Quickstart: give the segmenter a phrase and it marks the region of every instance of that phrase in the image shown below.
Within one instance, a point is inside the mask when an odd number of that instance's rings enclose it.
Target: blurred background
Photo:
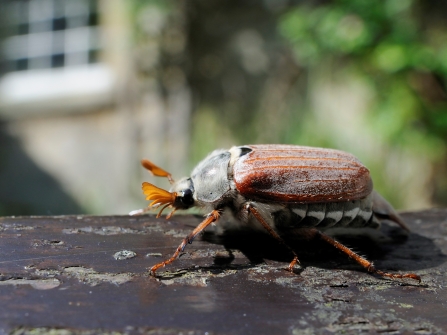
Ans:
[[[3,0],[0,5],[0,47],[1,51],[0,104],[0,215],[75,214],[124,214],[147,205],[140,190],[143,179],[168,189],[168,180],[152,178],[139,164],[140,158],[147,158],[169,171],[177,178],[189,174],[194,165],[213,149],[252,143],[286,143],[336,148],[353,153],[370,168],[376,188],[397,208],[409,210],[447,205],[447,2],[440,0],[188,0]]]

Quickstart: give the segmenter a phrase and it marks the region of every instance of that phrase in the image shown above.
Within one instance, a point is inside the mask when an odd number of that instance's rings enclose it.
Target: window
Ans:
[[[67,103],[67,99],[78,97],[82,94],[101,96],[110,91],[111,77],[110,70],[99,62],[99,52],[101,48],[101,31],[97,1],[93,0],[13,0],[4,4],[6,15],[6,37],[1,45],[2,60],[1,67],[2,78],[0,82],[0,107],[5,108],[23,106],[40,102],[50,102],[54,108],[55,99]],[[71,99],[75,105],[77,99]]]

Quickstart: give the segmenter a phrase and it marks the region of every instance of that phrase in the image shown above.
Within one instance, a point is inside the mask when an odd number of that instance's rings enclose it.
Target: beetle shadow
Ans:
[[[368,229],[351,229],[326,231],[326,233],[365,258],[375,263],[378,268],[384,268],[401,272],[406,271],[412,271],[435,267],[447,261],[447,256],[436,246],[432,240],[413,232],[408,234],[400,228],[388,224],[384,222],[380,230]],[[251,264],[259,264],[269,260],[284,262],[286,266],[293,258],[290,252],[269,235],[262,232],[245,229],[223,231],[222,233],[206,232],[202,235],[202,240],[212,243],[221,245],[228,250],[238,250],[248,259]],[[358,269],[359,265],[352,261],[349,257],[322,240],[317,238],[307,239],[297,235],[291,234],[283,237],[287,244],[295,250],[303,266],[313,265],[322,268],[334,269],[334,267],[346,269]],[[235,260],[230,251],[229,257],[215,256],[214,265],[229,266]]]

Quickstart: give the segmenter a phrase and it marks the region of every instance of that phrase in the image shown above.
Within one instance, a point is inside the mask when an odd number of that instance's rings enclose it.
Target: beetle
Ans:
[[[196,206],[201,207],[209,213],[206,217],[179,245],[172,257],[151,267],[150,274],[155,276],[156,270],[173,262],[193,239],[211,224],[217,222],[223,213],[229,214],[240,224],[261,227],[292,253],[293,257],[288,267],[288,271],[293,271],[294,266],[300,264],[297,253],[282,237],[293,231],[308,236],[319,238],[341,251],[358,263],[369,272],[385,277],[394,278],[409,278],[420,281],[420,277],[412,273],[401,274],[384,272],[374,267],[374,264],[326,234],[324,230],[334,227],[357,228],[369,227],[378,228],[382,219],[394,221],[404,229],[410,230],[390,204],[374,190],[369,170],[353,155],[339,150],[289,145],[278,145],[269,144],[235,146],[228,150],[216,150],[211,153],[194,168],[190,176],[175,182],[169,173],[147,160],[141,160],[142,165],[155,176],[166,177],[172,185],[169,191],[157,187],[145,181],[141,186],[147,200],[152,201],[146,209],[130,212],[137,215],[154,208],[161,208],[157,217],[168,207],[174,208],[167,216],[167,220],[179,209],[186,209]]]

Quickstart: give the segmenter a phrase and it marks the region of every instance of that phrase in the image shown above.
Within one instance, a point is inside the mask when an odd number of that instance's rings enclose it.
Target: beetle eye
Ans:
[[[185,191],[184,189],[181,199],[182,204],[186,205],[184,206],[189,206],[193,205],[194,201],[193,197],[193,193],[192,193],[191,189],[186,189]]]

